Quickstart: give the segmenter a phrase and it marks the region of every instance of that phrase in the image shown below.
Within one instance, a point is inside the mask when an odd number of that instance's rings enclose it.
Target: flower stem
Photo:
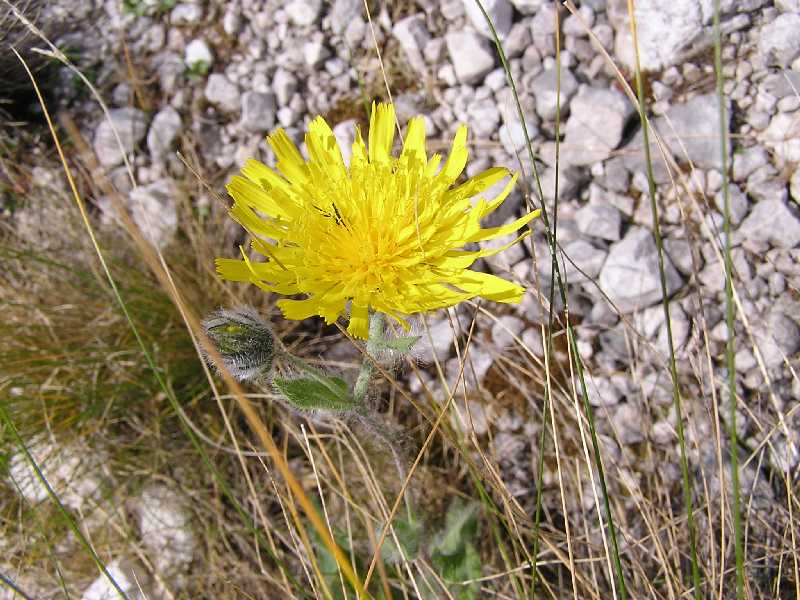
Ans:
[[[405,480],[406,470],[402,451],[398,446],[397,440],[398,434],[389,427],[383,424],[371,408],[366,405],[365,401],[370,381],[374,372],[374,366],[375,356],[384,340],[384,322],[382,313],[374,312],[370,315],[369,334],[365,349],[365,353],[353,391],[353,397],[359,405],[355,412],[356,417],[361,424],[377,437],[389,448],[396,466],[401,482]],[[404,500],[409,522],[413,523],[414,519],[412,506],[407,490],[404,490]]]
[[[373,312],[370,316],[369,333],[365,353],[353,391],[353,395],[357,403],[363,403],[368,389],[369,382],[374,371],[374,357],[383,338],[383,316],[377,312]]]

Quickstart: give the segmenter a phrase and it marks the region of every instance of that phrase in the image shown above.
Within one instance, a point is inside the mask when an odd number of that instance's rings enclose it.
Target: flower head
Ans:
[[[299,320],[318,314],[330,324],[349,310],[349,333],[363,339],[367,337],[369,310],[385,313],[403,324],[405,315],[452,306],[478,296],[498,302],[519,302],[525,289],[496,276],[467,269],[479,258],[499,253],[528,234],[523,232],[514,242],[498,248],[464,251],[466,244],[511,235],[539,215],[537,210],[501,227],[482,229],[479,222],[504,202],[517,179],[507,168],[494,167],[454,187],[467,162],[466,127],[458,128],[449,156],[440,169],[441,155],[426,156],[424,118],[410,119],[399,158],[391,156],[396,124],[394,108],[388,104],[373,105],[367,145],[357,128],[349,167],[344,163],[335,135],[321,116],[310,123],[305,139],[309,157],[307,161],[281,128],[267,138],[277,157],[277,173],[257,160],[248,159],[240,174],[233,177],[226,188],[235,201],[229,213],[253,236],[252,248],[267,259],[263,262],[251,262],[243,251],[243,260],[216,259],[219,274],[226,279],[253,283],[262,289],[284,295],[305,294],[304,299],[281,299],[277,304],[287,318]],[[508,183],[495,198],[473,200],[477,195],[510,175]]]

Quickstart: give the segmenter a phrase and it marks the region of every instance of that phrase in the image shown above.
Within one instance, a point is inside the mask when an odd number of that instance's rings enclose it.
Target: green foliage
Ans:
[[[318,410],[341,412],[355,409],[358,405],[350,393],[346,382],[340,378],[318,375],[314,377],[290,379],[276,377],[272,382],[277,390],[291,406],[301,411]]]
[[[417,521],[412,521],[401,519],[394,519],[392,526],[400,546],[399,550],[391,533],[387,534],[381,549],[381,554],[384,561],[391,564],[396,563],[402,560],[403,556],[408,560],[413,560],[419,552],[421,528],[421,524]],[[378,539],[382,533],[382,529],[377,530]]]
[[[325,544],[317,531],[309,526],[308,530],[316,561],[325,583],[330,591],[333,600],[343,600],[356,597],[355,592],[349,582],[340,576],[339,569],[334,556]],[[340,531],[334,529],[333,536],[338,546],[349,556],[353,553],[347,535]],[[360,574],[364,571],[363,564],[360,556],[356,555],[354,566]],[[383,598],[381,594],[374,589],[369,591],[374,597]],[[317,507],[320,512],[322,507]],[[326,594],[321,597],[328,597]]]
[[[479,578],[482,574],[480,557],[472,541],[477,535],[477,503],[464,504],[459,500],[455,500],[448,510],[444,529],[434,539],[428,548],[432,564],[437,567],[442,578],[449,583],[459,583],[466,580]],[[477,597],[478,584],[452,586],[451,593],[459,600],[472,600]]]
[[[191,79],[198,79],[206,75],[210,69],[211,65],[208,61],[201,60],[197,60],[187,67],[187,76]]]
[[[157,14],[169,10],[175,6],[177,0],[123,0],[122,6],[124,12],[138,16],[151,15]]]
[[[401,337],[392,339],[378,340],[377,345],[380,349],[385,349],[402,354],[407,354],[420,338],[420,336],[410,336],[406,337]]]

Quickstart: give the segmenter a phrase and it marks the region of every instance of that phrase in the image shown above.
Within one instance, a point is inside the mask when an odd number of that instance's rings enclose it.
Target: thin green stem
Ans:
[[[633,10],[629,2],[629,10],[633,35],[635,64],[635,79],[638,101],[638,107],[642,128],[648,190],[653,230],[657,251],[659,279],[661,290],[662,305],[664,313],[669,354],[669,365],[673,394],[673,402],[676,413],[684,502],[686,510],[690,547],[692,578],[695,600],[702,598],[699,565],[697,553],[696,528],[694,520],[693,505],[683,419],[682,400],[678,376],[672,327],[664,257],[663,240],[660,229],[659,214],[656,196],[656,187],[652,163],[649,129],[645,106],[644,90],[639,58],[635,20]]]
[[[605,478],[594,421],[593,409],[587,400],[587,395],[584,369],[575,340],[574,329],[568,319],[564,319],[569,341],[573,346],[573,362],[583,391],[584,407],[588,417],[597,471],[601,484],[608,528],[612,542],[614,564],[622,600],[628,597],[617,543],[614,518],[610,509]],[[526,124],[522,107],[513,76],[501,43],[490,17],[479,0],[475,0],[489,27],[504,70],[511,89],[520,122],[526,142],[526,147],[540,202],[541,214],[551,258],[557,256],[558,250],[555,228],[551,224],[543,193],[541,182],[535,162],[531,140]],[[568,306],[565,279],[564,281],[558,261],[554,260],[554,271],[560,298],[565,307]],[[549,380],[545,382],[545,396],[551,398],[552,392]],[[531,566],[533,577],[536,572],[536,555]],[[545,346],[545,352],[549,351],[549,343]],[[534,538],[534,546],[539,543]],[[540,480],[536,485],[542,485]]]
[[[93,560],[100,571],[108,580],[121,597],[127,600],[128,597],[109,572],[105,564],[100,558],[91,544],[84,535],[73,518],[64,506],[46,478],[24,442],[3,403],[0,403],[0,417],[5,424],[17,444],[23,452],[28,462],[46,491],[70,529]]]
[[[738,461],[737,402],[735,375],[735,341],[732,275],[731,233],[730,228],[730,199],[728,179],[728,126],[724,94],[724,80],[721,57],[721,35],[719,17],[720,8],[719,0],[715,0],[713,20],[714,24],[714,58],[716,77],[716,89],[719,107],[719,118],[721,146],[722,188],[724,199],[724,220],[723,227],[725,242],[724,264],[725,268],[726,323],[727,329],[726,356],[730,409],[729,428],[729,440],[732,477],[734,536],[736,570],[736,591],[738,600],[744,600],[745,594],[743,533],[740,500],[740,489]]]
[[[374,372],[374,357],[378,350],[383,339],[383,317],[379,312],[374,312],[370,315],[369,330],[369,335],[366,346],[365,353],[354,388],[353,394],[356,401],[362,403],[366,397],[370,380]]]

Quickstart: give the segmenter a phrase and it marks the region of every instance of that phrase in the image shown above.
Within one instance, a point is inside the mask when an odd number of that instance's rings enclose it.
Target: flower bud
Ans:
[[[221,356],[223,365],[236,380],[242,381],[266,375],[270,372],[275,358],[276,340],[270,328],[254,308],[245,306],[234,309],[221,309],[212,313],[203,322],[204,331]],[[210,365],[215,362],[206,354],[205,359]]]

